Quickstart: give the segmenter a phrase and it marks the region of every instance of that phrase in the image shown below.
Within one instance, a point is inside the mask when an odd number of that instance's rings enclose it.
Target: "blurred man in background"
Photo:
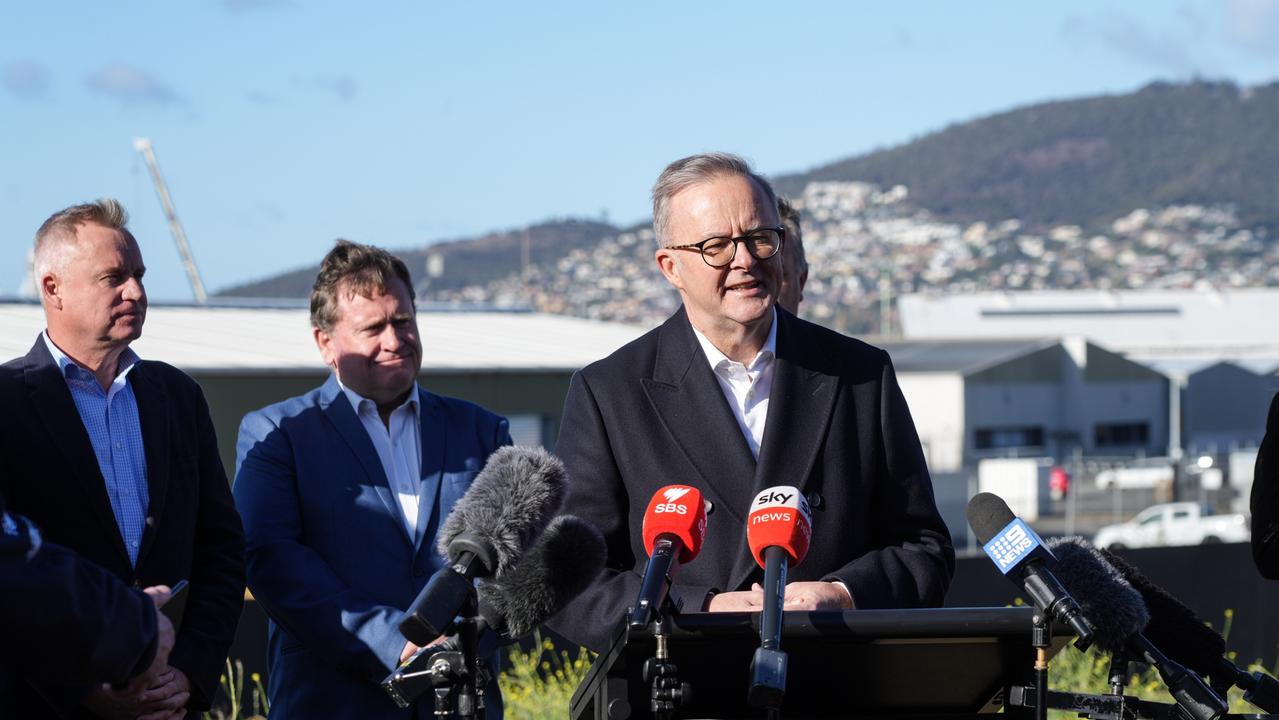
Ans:
[[[165,670],[174,640],[173,624],[157,609],[169,599],[168,587],[160,586],[141,591],[130,588],[105,570],[52,543],[44,542],[39,530],[24,517],[8,514],[0,497],[0,633],[4,638],[0,651],[0,712],[5,718],[18,711],[8,694],[14,689],[6,681],[21,677],[30,680],[89,686],[102,683],[133,684],[135,688],[148,689]]]
[[[776,303],[794,315],[799,316],[799,306],[803,299],[803,289],[807,282],[809,269],[803,245],[800,213],[785,197],[778,197],[778,207],[782,224],[786,230],[786,238],[782,248],[783,262],[781,286]]]

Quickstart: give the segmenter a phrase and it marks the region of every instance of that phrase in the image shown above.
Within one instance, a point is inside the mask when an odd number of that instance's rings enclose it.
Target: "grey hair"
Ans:
[[[38,291],[41,284],[41,277],[51,270],[60,269],[65,258],[64,251],[67,246],[75,241],[78,227],[87,224],[94,224],[120,231],[132,239],[132,235],[127,228],[128,213],[120,202],[113,198],[100,198],[94,202],[75,205],[56,212],[43,222],[35,235],[34,252],[34,284]]]
[[[689,156],[670,163],[659,176],[652,189],[654,231],[659,247],[667,247],[670,220],[669,213],[669,201],[678,193],[692,186],[722,175],[737,175],[749,178],[763,190],[769,202],[775,206],[777,201],[775,192],[767,180],[755,173],[747,161],[735,154],[714,152]]]
[[[777,201],[779,213],[783,224],[787,231],[787,235],[784,250],[792,250],[800,272],[808,271],[808,262],[806,258],[803,245],[800,213],[790,202],[786,197],[779,196]]]

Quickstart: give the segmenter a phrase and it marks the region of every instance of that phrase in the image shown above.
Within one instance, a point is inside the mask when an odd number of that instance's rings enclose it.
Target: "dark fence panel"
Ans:
[[[1220,632],[1223,628],[1226,610],[1233,611],[1233,619],[1227,640],[1227,648],[1238,653],[1236,663],[1242,666],[1259,659],[1273,671],[1279,651],[1279,582],[1264,580],[1254,566],[1248,543],[1197,546],[1132,549],[1118,553],[1152,582],[1166,590]],[[1012,603],[1020,594],[1012,584],[1003,578],[993,564],[984,554],[960,557],[946,603],[948,607],[1004,606]]]

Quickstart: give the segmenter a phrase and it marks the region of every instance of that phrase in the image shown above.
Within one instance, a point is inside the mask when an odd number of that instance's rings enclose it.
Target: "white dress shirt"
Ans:
[[[771,327],[763,347],[748,365],[731,360],[712,344],[706,336],[694,327],[693,331],[705,354],[753,455],[757,461],[766,423],[776,350],[777,318],[774,309]]]
[[[375,448],[391,489],[397,499],[405,526],[415,545],[419,542],[425,529],[419,525],[419,503],[421,488],[421,445],[419,391],[415,382],[408,398],[390,414],[388,427],[381,419],[376,403],[343,385],[339,378],[338,385],[353,407]]]

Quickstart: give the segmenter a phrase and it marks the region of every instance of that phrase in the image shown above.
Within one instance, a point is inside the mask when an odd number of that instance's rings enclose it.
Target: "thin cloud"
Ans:
[[[85,86],[90,90],[116,99],[125,104],[181,104],[181,98],[173,89],[139,68],[123,63],[112,63],[85,77]]]
[[[305,90],[319,91],[333,95],[337,100],[344,103],[352,101],[357,95],[359,90],[358,81],[351,75],[322,75],[303,80],[295,80],[295,84]]]
[[[290,7],[291,3],[286,0],[222,0],[221,4],[224,9],[229,12],[239,14],[262,10],[272,10]]]
[[[1117,55],[1137,64],[1147,66],[1180,78],[1213,74],[1204,62],[1192,54],[1185,38],[1166,34],[1154,34],[1127,16],[1110,13],[1104,16],[1093,18],[1067,17],[1062,23],[1062,34],[1067,40],[1090,45],[1099,45]]]
[[[0,84],[8,93],[25,100],[37,100],[46,96],[51,85],[51,75],[47,68],[40,64],[29,62],[14,62],[0,68]]]
[[[1279,3],[1275,0],[1228,0],[1221,5],[1224,16],[1223,28],[1226,42],[1247,52],[1265,57],[1279,57],[1279,9]]]
[[[281,101],[279,96],[265,91],[255,90],[251,90],[246,93],[247,99],[255,105],[266,107],[278,105]]]

